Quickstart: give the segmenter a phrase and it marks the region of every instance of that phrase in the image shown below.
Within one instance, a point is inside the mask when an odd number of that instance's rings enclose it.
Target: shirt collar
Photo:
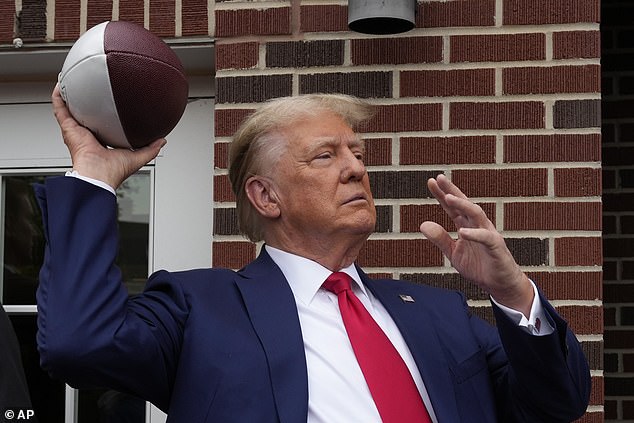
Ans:
[[[280,268],[291,288],[296,299],[307,305],[311,302],[323,283],[332,272],[320,264],[312,260],[266,245],[264,247],[276,265]],[[356,268],[353,264],[340,270],[350,276],[353,280],[359,292],[367,296],[366,291]]]

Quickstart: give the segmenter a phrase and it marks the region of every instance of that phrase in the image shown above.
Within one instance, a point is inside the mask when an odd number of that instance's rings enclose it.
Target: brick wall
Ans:
[[[217,77],[215,229],[214,264],[239,267],[255,256],[257,248],[237,235],[226,168],[227,142],[243,116],[267,98],[311,92],[342,92],[368,98],[378,106],[377,118],[364,135],[368,143],[370,180],[378,203],[378,227],[361,254],[358,262],[374,273],[463,290],[473,301],[475,311],[491,320],[486,296],[452,272],[439,252],[418,235],[418,226],[424,218],[450,225],[428,193],[424,180],[443,171],[481,204],[507,238],[514,255],[558,307],[582,340],[592,367],[594,384],[591,409],[582,421],[603,421],[602,338],[601,159],[598,1],[475,1],[424,2],[418,4],[417,29],[401,35],[381,38],[348,32],[346,2],[216,2]]]
[[[603,117],[603,199],[605,338],[605,413],[607,421],[625,421],[634,422],[634,333],[632,329],[634,322],[634,226],[634,190],[634,152],[632,141],[634,137],[634,104],[631,99],[633,93],[634,55],[633,22],[625,17],[634,12],[634,7],[627,1],[604,1],[602,7]]]
[[[367,98],[378,106],[377,117],[364,134],[367,141],[369,173],[378,208],[377,227],[358,260],[371,273],[464,290],[477,313],[491,320],[491,311],[485,294],[457,276],[437,250],[417,233],[420,221],[432,218],[449,228],[449,223],[426,189],[425,179],[444,171],[485,209],[499,230],[503,232],[515,257],[553,301],[580,338],[591,364],[594,385],[591,405],[582,422],[603,422],[603,323],[602,306],[600,78],[599,53],[599,0],[483,0],[419,1],[416,30],[396,36],[376,37],[348,32],[346,0],[296,1],[219,1],[209,3],[196,0],[108,1],[52,0],[21,0],[19,34],[25,39],[56,41],[72,40],[94,22],[112,17],[137,21],[164,37],[210,35],[216,39],[217,89],[215,124],[214,227],[213,263],[217,266],[240,267],[256,256],[256,247],[237,235],[234,205],[227,175],[227,142],[241,120],[261,102],[273,97],[311,92],[343,92]],[[8,43],[14,35],[11,12],[0,14],[0,43]]]

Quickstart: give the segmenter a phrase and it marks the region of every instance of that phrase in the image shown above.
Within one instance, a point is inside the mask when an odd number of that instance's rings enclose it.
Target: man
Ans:
[[[101,384],[145,398],[166,411],[173,422],[377,422],[382,421],[487,422],[565,422],[583,415],[589,399],[590,382],[587,364],[573,333],[517,266],[501,237],[479,207],[469,201],[444,175],[429,181],[429,188],[458,227],[459,240],[453,240],[439,225],[425,221],[420,230],[446,254],[459,272],[491,293],[498,322],[497,330],[470,314],[461,294],[395,281],[372,281],[353,263],[375,224],[375,211],[363,158],[365,148],[353,129],[370,117],[369,106],[352,97],[332,95],[301,96],[269,102],[243,123],[231,146],[230,176],[236,194],[241,230],[251,239],[266,242],[259,257],[237,273],[223,268],[170,273],[162,270],[151,276],[144,293],[129,300],[113,262],[117,249],[116,200],[112,190],[159,153],[163,139],[135,152],[104,148],[71,118],[56,88],[52,105],[73,161],[74,176],[51,179],[39,190],[48,241],[38,294],[40,332],[38,338],[44,368],[73,384]],[[374,346],[356,340],[359,332],[387,342],[394,365],[370,359]],[[390,379],[395,368],[403,379],[385,392],[383,378]],[[373,329],[359,329],[350,312],[352,308]],[[333,278],[352,287],[330,292]],[[398,414],[411,408],[418,418]]]

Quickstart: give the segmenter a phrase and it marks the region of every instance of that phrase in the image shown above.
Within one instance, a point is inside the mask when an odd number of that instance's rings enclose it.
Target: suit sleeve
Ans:
[[[509,365],[498,369],[496,389],[500,421],[527,421],[569,422],[583,416],[589,401],[591,386],[591,380],[587,360],[575,336],[564,321],[542,295],[541,300],[551,324],[556,330],[548,336],[535,336],[518,327],[505,313],[493,304],[493,309],[502,345],[507,357]]]
[[[130,298],[122,282],[121,273],[114,263],[118,250],[117,210],[116,197],[107,191],[75,178],[59,177],[47,179],[45,186],[36,186],[36,194],[40,203],[47,241],[37,294],[38,310],[38,345],[42,367],[55,377],[76,386],[105,386],[137,395],[152,402],[163,410],[167,408],[182,338],[182,329],[188,314],[187,300],[179,285],[173,282],[168,272],[159,272],[150,279],[146,293]]]

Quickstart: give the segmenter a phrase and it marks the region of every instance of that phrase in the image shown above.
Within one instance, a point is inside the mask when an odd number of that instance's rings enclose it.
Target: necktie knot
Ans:
[[[338,295],[342,292],[347,290],[351,290],[351,280],[350,276],[343,272],[335,272],[330,275],[323,284],[323,288]]]

